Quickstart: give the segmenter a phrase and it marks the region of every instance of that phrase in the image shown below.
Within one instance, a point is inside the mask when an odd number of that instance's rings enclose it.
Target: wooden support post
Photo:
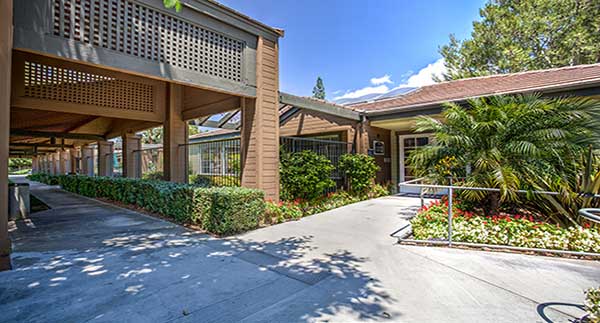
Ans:
[[[113,177],[113,160],[114,148],[113,142],[107,141],[98,141],[98,175],[100,176]]]
[[[123,177],[134,178],[141,178],[141,156],[139,151],[141,148],[141,138],[133,133],[127,133],[122,136],[122,161]]]
[[[48,174],[52,174],[52,154],[45,154],[45,173]]]
[[[369,146],[369,127],[370,127],[367,121],[361,121],[359,127],[359,131],[357,143],[358,145],[357,149],[357,153],[364,154],[368,154]]]
[[[242,186],[257,188],[264,190],[266,199],[279,200],[279,124],[278,103],[279,99],[278,86],[278,48],[277,44],[259,37],[257,55],[257,99],[242,99],[242,116],[243,120],[241,132],[242,158]]]
[[[391,177],[393,186],[392,193],[396,193],[398,189],[399,171],[399,163],[398,140],[398,136],[395,131],[391,131],[391,169]]]
[[[59,150],[59,151],[56,152],[58,162],[57,165],[57,173],[58,175],[62,175],[66,174],[66,169],[65,167],[66,163],[64,151]]]
[[[183,119],[182,113],[183,101],[183,89],[181,85],[169,83],[167,111],[165,115],[166,117],[163,127],[164,133],[163,138],[164,176],[166,180],[174,182],[187,183],[188,181],[187,171],[188,157],[188,149],[187,145],[188,139],[188,125]]]
[[[45,154],[40,156],[41,163],[40,166],[40,172],[43,173],[47,173],[47,156]]]
[[[78,148],[74,148],[69,150],[70,164],[70,173],[75,174],[79,173],[78,172],[78,166],[79,150]]]
[[[92,148],[90,146],[86,145],[81,148],[81,161],[82,175],[90,176],[90,177],[94,176],[94,152]]]
[[[72,173],[71,156],[70,150],[64,150],[66,151],[61,151],[62,161],[62,174],[66,174],[65,175]]]
[[[59,175],[60,173],[60,166],[59,153],[57,152],[53,153],[52,154],[52,175]]]
[[[32,156],[32,171],[31,169],[32,174],[34,174],[38,173],[39,167],[39,156]]]
[[[11,242],[8,233],[8,168],[9,146],[10,112],[11,77],[13,34],[13,0],[4,0],[0,2],[0,271],[11,269],[10,255],[11,249]]]

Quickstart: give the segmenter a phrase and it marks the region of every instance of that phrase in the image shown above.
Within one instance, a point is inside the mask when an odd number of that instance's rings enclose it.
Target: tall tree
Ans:
[[[314,87],[313,88],[313,97],[315,98],[324,100],[326,96],[325,89],[323,82],[323,81],[320,76],[319,76],[316,81],[316,83]]]
[[[542,69],[600,62],[600,0],[490,0],[480,11],[481,20],[473,22],[472,38],[461,41],[451,34],[449,44],[440,47],[440,53],[444,58],[448,72],[443,77],[448,80],[468,77]]]

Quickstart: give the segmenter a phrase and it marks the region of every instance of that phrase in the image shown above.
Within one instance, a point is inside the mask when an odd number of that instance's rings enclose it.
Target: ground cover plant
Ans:
[[[589,223],[585,223],[581,226],[575,225],[565,228],[553,223],[541,221],[538,215],[530,212],[518,213],[509,213],[501,211],[494,215],[485,215],[482,209],[471,209],[459,201],[453,202],[452,236],[453,241],[534,248],[578,251],[600,253],[600,230]],[[417,215],[411,221],[414,238],[418,240],[448,240],[448,204],[447,199],[432,202],[419,210]]]
[[[600,323],[600,287],[596,288],[591,288],[586,291],[586,295],[585,306],[587,313],[587,322],[594,323]]]
[[[365,194],[358,195],[354,195],[346,191],[332,192],[314,199],[308,200],[297,199],[290,201],[281,201],[277,202],[271,201],[266,201],[266,211],[260,221],[262,225],[268,225],[280,223],[292,220],[297,220],[304,217],[334,209],[347,205],[365,200],[389,195],[388,189],[378,184],[372,184]]]

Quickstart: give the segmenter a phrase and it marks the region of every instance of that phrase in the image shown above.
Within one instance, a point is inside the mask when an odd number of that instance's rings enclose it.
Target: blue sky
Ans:
[[[472,27],[472,21],[478,19],[478,9],[484,5],[485,0],[446,1],[440,0],[422,0],[418,1],[398,0],[218,0],[222,3],[271,26],[283,28],[286,34],[280,42],[280,87],[282,91],[300,95],[310,96],[317,76],[323,77],[328,100],[338,97],[380,92],[400,86],[418,86],[430,82],[430,74],[438,72],[442,69],[438,47],[448,42],[448,34],[453,33],[460,39],[469,37]]]

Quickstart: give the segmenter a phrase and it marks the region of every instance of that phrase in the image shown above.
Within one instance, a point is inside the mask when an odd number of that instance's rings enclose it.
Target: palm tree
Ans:
[[[445,104],[442,121],[429,117],[419,117],[416,124],[416,132],[432,132],[435,138],[430,145],[416,151],[410,156],[409,161],[416,169],[418,174],[439,182],[445,175],[460,178],[469,186],[500,188],[500,193],[488,193],[480,191],[466,191],[462,193],[465,198],[480,202],[487,213],[496,213],[501,201],[517,201],[521,198],[513,191],[517,189],[542,189],[546,180],[555,183],[569,183],[580,166],[579,161],[589,145],[598,145],[600,137],[600,101],[582,98],[542,98],[538,95],[515,95],[473,99],[464,107],[454,103]]]

